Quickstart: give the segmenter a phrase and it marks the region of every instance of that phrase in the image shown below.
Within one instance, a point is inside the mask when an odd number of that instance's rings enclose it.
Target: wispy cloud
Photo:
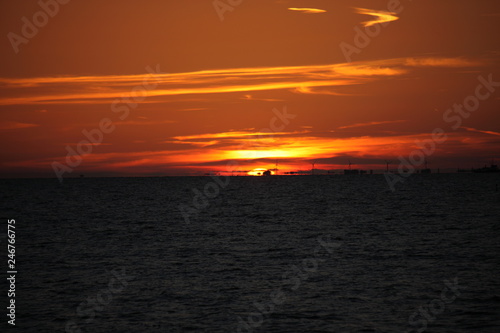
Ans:
[[[378,125],[385,124],[399,123],[406,122],[406,120],[394,120],[392,121],[377,121],[362,123],[358,123],[350,125],[338,127],[338,129],[344,129],[361,127],[372,126]]]
[[[20,129],[36,127],[40,126],[38,124],[26,123],[11,121],[3,121],[5,122],[0,122],[0,130],[5,130]]]
[[[176,123],[176,121],[170,120],[163,120],[159,121],[151,120],[146,121],[142,120],[130,120],[128,121],[123,121],[115,122],[116,125],[120,125],[139,126],[147,126],[154,125],[171,124]]]
[[[183,136],[172,137],[177,140],[182,141],[197,139],[210,139],[231,138],[256,137],[263,137],[270,136],[270,137],[295,134],[302,134],[307,133],[307,131],[291,132],[266,132],[244,131],[228,131],[230,132],[212,133],[202,134]]]
[[[362,23],[364,27],[374,26],[372,25],[388,22],[394,21],[399,19],[394,12],[383,11],[379,11],[370,9],[360,8],[354,8],[358,14],[360,14],[369,15],[374,17],[374,19]]]
[[[157,103],[166,101],[165,97],[171,96],[190,95],[190,100],[194,100],[195,95],[217,94],[241,92],[251,97],[250,92],[278,90],[293,90],[300,93],[318,93],[336,95],[341,94],[331,89],[320,91],[314,88],[348,86],[362,84],[384,79],[388,77],[392,78],[404,75],[418,67],[468,67],[479,65],[481,62],[458,58],[441,58],[435,57],[413,58],[399,58],[353,63],[342,63],[321,65],[237,68],[166,74],[151,75],[75,76],[31,78],[26,79],[0,78],[0,88],[5,92],[4,96],[16,96],[0,98],[0,105],[39,104],[87,104],[110,103],[116,99],[129,96],[133,87],[141,86],[145,79],[158,85],[155,89],[144,91],[143,95],[149,98],[142,103]]]
[[[311,87],[307,86],[300,86],[302,87],[297,87],[291,91],[295,92],[293,93],[304,94],[312,94],[323,95],[344,96],[352,96],[352,94],[347,94],[329,90],[320,90],[312,89]]]
[[[278,159],[282,169],[293,169],[311,160],[325,160],[345,156],[376,159],[382,161],[390,157],[410,154],[415,148],[415,141],[428,139],[429,133],[425,133],[373,136],[367,135],[351,137],[339,137],[332,133],[308,131],[304,133],[292,132],[274,133],[277,138],[265,137],[256,141],[252,136],[260,133],[249,133],[245,130],[228,132],[210,133],[176,137],[164,142],[166,149],[144,149],[141,144],[132,152],[130,146],[126,151],[104,152],[97,152],[86,156],[84,168],[85,172],[119,170],[126,173],[138,173],[157,172],[166,168],[175,169],[184,174],[188,172],[185,168],[206,172],[215,168],[223,168],[230,161],[238,160],[241,168],[248,168],[255,165],[261,167],[266,165],[268,160],[271,167]],[[453,132],[449,133],[448,140],[437,149],[472,154],[477,147],[491,142],[491,138],[482,134]],[[5,162],[6,167],[21,167],[30,169],[49,168],[55,157]],[[171,145],[183,145],[183,150]],[[63,160],[65,155],[58,157]]]
[[[313,8],[288,8],[288,10],[295,11],[297,11],[308,14],[315,14],[328,12],[326,10]]]
[[[473,132],[482,133],[491,135],[500,136],[500,133],[498,132],[482,130],[474,129],[476,128],[464,127],[460,127],[468,131]]]
[[[186,108],[182,109],[177,110],[179,111],[200,111],[209,110],[209,108]]]
[[[480,61],[458,57],[453,58],[439,57],[441,58],[435,57],[428,57],[424,58],[407,58],[406,63],[407,66],[418,67],[471,67],[478,66],[482,64]]]
[[[247,100],[258,101],[275,102],[280,102],[284,101],[282,99],[264,98],[258,98],[253,96],[249,94],[247,94],[241,99]]]

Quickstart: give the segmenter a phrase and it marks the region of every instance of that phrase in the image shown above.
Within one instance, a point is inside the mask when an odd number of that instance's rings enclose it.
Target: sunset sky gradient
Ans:
[[[430,167],[446,169],[480,167],[500,157],[500,86],[493,91],[481,88],[489,96],[481,101],[478,109],[457,123],[444,120],[446,111],[475,93],[482,78],[500,82],[500,2],[493,0],[415,0],[387,1],[277,0],[247,0],[225,13],[222,22],[211,0],[73,1],[59,6],[58,12],[16,53],[7,36],[11,32],[21,35],[24,16],[30,20],[41,9],[37,1],[0,1],[2,40],[0,78],[0,135],[2,140],[0,177],[54,177],[53,162],[65,163],[69,147],[75,151],[79,142],[86,139],[82,131],[98,129],[103,118],[111,119],[113,128],[67,176],[89,175],[104,176],[193,175],[215,172],[228,172],[227,162],[237,162],[235,169],[243,174],[255,168],[271,169],[278,163],[280,172],[311,169],[311,162],[320,170],[344,169],[350,160],[358,168],[384,170],[387,160],[396,165],[399,156],[407,156],[420,146],[415,142],[430,139],[435,128],[442,128],[449,139],[437,145],[434,153],[428,158]],[[358,32],[369,28],[373,35],[360,48]],[[358,49],[347,59],[341,47],[342,42]]]

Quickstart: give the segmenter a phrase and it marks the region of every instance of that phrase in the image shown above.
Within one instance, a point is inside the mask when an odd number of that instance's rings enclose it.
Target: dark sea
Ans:
[[[500,332],[500,191],[500,174],[414,174],[391,191],[383,175],[232,177],[83,178],[66,179],[61,185],[56,179],[0,179],[2,211],[2,332],[289,332]],[[16,234],[15,329],[8,324],[7,220],[15,218]]]

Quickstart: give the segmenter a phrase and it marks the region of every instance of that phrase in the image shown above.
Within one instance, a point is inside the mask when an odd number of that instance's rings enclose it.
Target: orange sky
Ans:
[[[306,0],[248,0],[224,12],[217,12],[212,0],[145,0],[73,1],[55,6],[55,0],[45,0],[52,15],[42,14],[38,1],[0,1],[0,26],[3,36],[0,52],[0,135],[2,140],[0,177],[55,177],[54,166],[71,178],[80,174],[106,176],[188,175],[274,167],[278,161],[280,172],[309,169],[314,160],[317,169],[344,169],[350,160],[358,168],[384,169],[386,160],[393,161],[395,168],[399,156],[407,157],[439,127],[446,132],[447,140],[437,144],[428,161],[432,168],[479,167],[500,155],[500,2],[493,0],[356,1]],[[456,105],[475,99],[479,102],[474,111],[446,111]],[[99,145],[78,145],[86,138],[85,131],[93,133]],[[89,154],[67,158],[68,151],[80,152]],[[36,33],[23,26],[35,20]],[[486,87],[483,80],[498,82]]]

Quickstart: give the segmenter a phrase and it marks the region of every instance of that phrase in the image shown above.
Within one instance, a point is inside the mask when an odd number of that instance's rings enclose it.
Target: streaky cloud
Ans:
[[[470,59],[459,57],[452,58],[446,57],[426,57],[424,58],[407,58],[406,63],[407,66],[418,67],[471,67],[478,66],[482,64],[481,62]]]
[[[36,127],[41,126],[37,124],[27,123],[26,123],[11,121],[3,121],[5,122],[0,122],[0,130],[7,130],[20,129]]]
[[[311,87],[307,86],[300,86],[292,90],[292,92],[299,94],[303,94],[322,95],[343,96],[353,96],[353,94],[348,94],[327,90],[319,90],[311,89]]]
[[[500,136],[500,133],[498,132],[482,130],[477,129],[468,127],[460,127],[468,131],[473,132],[481,133],[486,134],[497,136]]]
[[[367,27],[372,26],[378,24],[394,21],[399,19],[394,12],[382,11],[375,10],[362,8],[354,8],[358,14],[369,15],[374,17],[374,19],[362,23],[364,27]]]
[[[444,68],[471,67],[481,65],[483,62],[462,58],[426,57],[411,57],[349,63],[339,63],[320,65],[287,66],[275,67],[258,67],[219,69],[190,72],[152,75],[148,74],[132,75],[86,76],[71,76],[28,78],[0,78],[0,87],[7,94],[0,98],[0,105],[57,104],[108,104],[118,99],[134,97],[133,89],[141,86],[145,80],[155,83],[155,88],[142,91],[143,103],[158,103],[171,100],[163,97],[189,95],[191,101],[208,94],[245,93],[247,99],[254,99],[250,92],[280,90],[291,90],[296,93],[311,94],[344,95],[331,89],[317,90],[322,87],[337,87],[358,85],[402,76],[423,67],[440,67]]]
[[[228,131],[230,132],[212,133],[181,136],[172,137],[177,140],[182,141],[197,139],[203,139],[226,138],[233,138],[252,137],[256,137],[271,136],[269,137],[278,136],[296,134],[301,134],[308,133],[307,131],[289,132],[266,132],[244,131]]]
[[[406,122],[406,120],[395,120],[391,121],[377,121],[362,123],[357,123],[355,124],[338,127],[337,129],[344,129],[361,127],[372,126],[386,124],[399,123]]]
[[[315,14],[328,12],[326,10],[314,8],[288,8],[288,10],[292,11],[296,11],[301,12],[307,14]]]

